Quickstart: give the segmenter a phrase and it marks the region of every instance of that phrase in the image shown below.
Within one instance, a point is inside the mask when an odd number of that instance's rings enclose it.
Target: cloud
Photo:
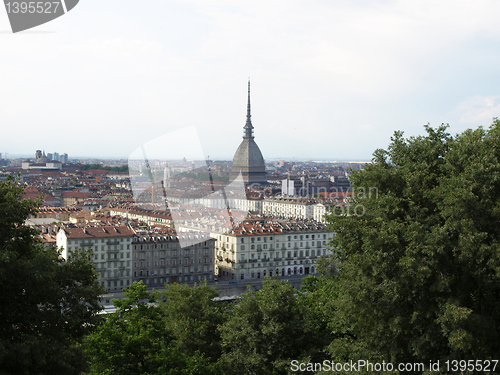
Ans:
[[[497,117],[500,116],[500,95],[496,95],[492,96],[475,96],[460,103],[457,107],[457,109],[460,114],[459,122],[466,125],[475,127],[479,125],[486,126],[491,124],[493,117]]]

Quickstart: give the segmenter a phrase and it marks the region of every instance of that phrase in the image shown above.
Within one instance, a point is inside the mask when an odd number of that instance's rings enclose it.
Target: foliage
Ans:
[[[2,291],[0,295],[0,368],[7,373],[26,374],[30,373],[45,374],[63,373],[68,374],[80,373],[85,364],[82,358],[80,344],[82,338],[92,330],[98,320],[96,313],[100,310],[98,302],[102,289],[98,282],[88,252],[75,252],[69,262],[62,259],[59,252],[53,248],[44,248],[36,238],[38,232],[24,225],[24,221],[31,215],[35,213],[40,202],[27,199],[22,201],[23,188],[10,178],[5,182],[0,184],[0,287]]]
[[[243,294],[239,303],[235,306],[226,323],[221,326],[221,333],[224,351],[221,357],[221,362],[225,374],[284,374],[289,373],[291,360],[305,359],[314,346],[315,334],[306,323],[302,310],[296,295],[297,291],[286,282],[274,279],[268,279],[263,282],[263,288],[257,292],[249,291]]]
[[[141,283],[133,283],[130,288],[124,290],[125,299],[113,301],[118,310],[115,313],[108,315],[106,321],[91,335],[87,339],[85,345],[87,354],[90,359],[90,370],[87,374],[149,374],[158,373],[165,355],[165,343],[168,343],[168,338],[162,328],[160,311],[156,306],[147,304],[155,299],[146,291],[145,285]]]
[[[102,170],[102,169],[115,172],[128,172],[128,165],[124,165],[117,167],[108,166],[99,164],[84,164],[81,166],[81,170]]]
[[[115,374],[126,375],[141,374],[160,375],[194,374],[205,375],[213,372],[213,367],[203,355],[196,353],[192,355],[180,349],[171,332],[165,325],[165,315],[163,309],[158,303],[159,293],[148,293],[143,282],[133,282],[129,289],[124,290],[125,299],[113,301],[117,311],[108,315],[106,321],[91,335],[87,337],[85,344],[86,352],[89,358],[90,369],[88,374]],[[177,318],[182,319],[182,315]]]
[[[186,284],[168,284],[166,290],[159,292],[160,299],[164,302],[159,303],[164,316],[165,325],[174,338],[174,343],[178,350],[189,355],[194,355],[201,354],[212,362],[216,362],[221,353],[221,343],[218,325],[223,323],[225,318],[224,309],[225,305],[212,300],[219,295],[216,289],[207,285],[205,280],[202,284],[196,284],[193,288]]]
[[[362,171],[353,172],[351,180],[355,188],[378,188],[378,195],[353,200],[353,204],[363,205],[366,214],[360,216],[330,215],[329,220],[336,235],[333,241],[339,276],[334,277],[337,296],[335,301],[336,313],[331,322],[331,330],[339,335],[329,347],[333,357],[343,360],[357,358],[398,362],[426,362],[430,360],[494,358],[500,351],[500,123],[496,118],[490,129],[469,130],[454,137],[446,133],[446,125],[435,129],[426,126],[427,135],[405,139],[402,132],[396,132],[388,149],[375,151],[373,162]]]

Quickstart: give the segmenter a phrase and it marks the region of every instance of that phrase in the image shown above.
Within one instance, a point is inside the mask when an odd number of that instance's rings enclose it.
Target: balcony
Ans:
[[[107,241],[106,243],[108,246],[115,245],[119,245],[120,243],[119,241],[115,240],[109,240],[111,241]]]

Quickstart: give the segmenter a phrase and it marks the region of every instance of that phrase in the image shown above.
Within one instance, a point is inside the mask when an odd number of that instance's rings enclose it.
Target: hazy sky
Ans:
[[[12,154],[34,154],[36,149],[78,156],[126,158],[135,149],[154,138],[195,125],[205,153],[212,159],[231,159],[241,139],[246,112],[247,80],[250,76],[252,87],[252,116],[256,139],[266,159],[369,160],[376,148],[386,148],[394,131],[403,130],[407,136],[424,134],[423,124],[450,123],[450,133],[492,124],[492,117],[500,115],[500,3],[496,0],[410,1],[254,0],[82,0],[71,12],[51,22],[25,32],[12,35],[5,10],[0,10],[0,152]]]

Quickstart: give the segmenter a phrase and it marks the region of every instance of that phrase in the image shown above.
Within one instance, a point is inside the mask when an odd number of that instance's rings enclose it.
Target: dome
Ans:
[[[265,172],[265,164],[264,159],[260,150],[258,146],[253,139],[243,139],[234,156],[232,164],[233,168],[238,167],[238,169],[247,168],[251,169],[256,168],[262,168]]]
[[[241,173],[244,181],[246,185],[259,184],[267,184],[267,176],[265,168],[265,164],[263,156],[257,144],[255,143],[253,133],[253,126],[251,122],[250,103],[250,82],[248,82],[248,94],[247,117],[246,123],[244,127],[244,132],[243,139],[234,156],[231,171],[231,179],[234,180]]]

